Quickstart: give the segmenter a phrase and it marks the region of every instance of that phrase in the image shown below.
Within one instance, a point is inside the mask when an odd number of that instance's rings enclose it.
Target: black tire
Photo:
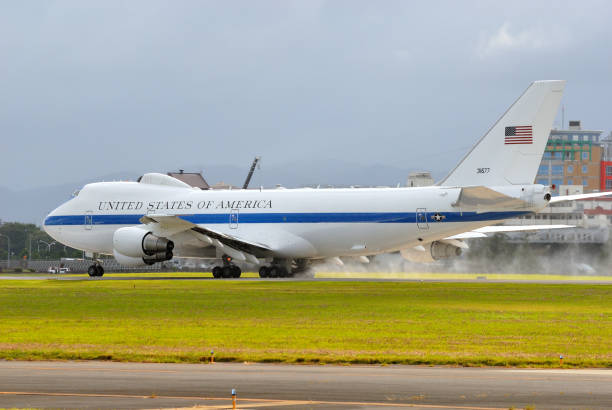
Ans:
[[[240,278],[242,272],[239,266],[234,265],[233,267],[232,265],[232,277],[235,278]]]
[[[269,269],[269,277],[276,278],[277,278],[280,276],[279,273],[279,268],[275,266],[271,266]]]
[[[96,267],[96,276],[101,277],[104,275],[104,270],[102,266],[98,265]]]
[[[225,278],[231,278],[233,275],[233,271],[232,266],[224,266],[222,269],[222,277]]]
[[[88,269],[88,274],[90,277],[94,277],[97,276],[97,270],[95,265],[90,265]]]
[[[269,277],[269,268],[265,266],[261,266],[259,270],[259,274],[260,278],[265,278]]]
[[[215,266],[212,270],[213,277],[216,278],[221,278],[222,276],[222,268],[218,266]]]

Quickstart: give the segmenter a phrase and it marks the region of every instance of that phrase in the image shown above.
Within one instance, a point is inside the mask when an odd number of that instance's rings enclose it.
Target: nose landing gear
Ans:
[[[96,261],[96,263],[88,267],[88,275],[91,277],[102,277],[104,273],[104,270],[100,262]]]

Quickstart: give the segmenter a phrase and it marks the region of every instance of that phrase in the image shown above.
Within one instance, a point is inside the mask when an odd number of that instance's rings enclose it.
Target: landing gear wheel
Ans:
[[[259,270],[259,274],[260,278],[286,278],[294,276],[293,272],[282,266],[274,265],[269,266],[262,266]]]
[[[102,277],[104,273],[104,270],[102,266],[98,264],[94,264],[96,265],[90,265],[88,269],[88,275],[91,277]]]
[[[233,270],[231,266],[224,266],[222,269],[222,277],[225,278],[231,278],[233,275]]]
[[[213,277],[216,278],[221,278],[222,276],[222,268],[218,266],[215,266],[212,270]]]
[[[235,278],[240,278],[242,272],[241,271],[240,267],[233,265],[232,268],[232,277]]]

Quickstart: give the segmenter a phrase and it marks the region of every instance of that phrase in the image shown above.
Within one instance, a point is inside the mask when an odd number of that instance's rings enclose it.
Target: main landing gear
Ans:
[[[232,259],[229,255],[222,256],[223,266],[215,266],[212,271],[213,277],[216,278],[239,278],[242,274],[240,267],[231,263]]]
[[[259,272],[259,276],[262,278],[279,278],[292,277],[293,275],[290,269],[284,266],[278,265],[272,265],[268,266],[264,266],[260,267]]]
[[[88,267],[88,273],[90,277],[102,277],[104,273],[104,270],[102,266],[98,261],[94,264]]]
[[[271,264],[266,266],[261,266],[259,270],[259,276],[262,278],[290,278],[296,275],[303,275],[308,271],[310,263],[308,260],[300,259],[295,260],[287,259],[273,259]],[[224,254],[222,258],[223,266],[215,266],[212,271],[213,277],[216,278],[239,278],[242,272],[240,268],[232,263],[232,258]]]
[[[278,259],[274,259],[270,266],[262,266],[259,270],[259,276],[262,278],[288,278],[293,277],[297,274],[303,272],[307,267],[307,261],[303,260]]]

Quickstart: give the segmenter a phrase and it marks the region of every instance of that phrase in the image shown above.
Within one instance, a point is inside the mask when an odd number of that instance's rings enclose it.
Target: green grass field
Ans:
[[[389,363],[559,367],[559,354],[565,355],[564,366],[612,367],[612,286],[568,284],[559,285],[486,283],[376,282],[188,281],[157,280],[147,281],[60,281],[48,280],[16,281],[2,280],[0,284],[0,359],[95,359],[135,361],[199,362],[208,360],[209,352],[214,348],[216,361],[243,361],[309,363]]]

